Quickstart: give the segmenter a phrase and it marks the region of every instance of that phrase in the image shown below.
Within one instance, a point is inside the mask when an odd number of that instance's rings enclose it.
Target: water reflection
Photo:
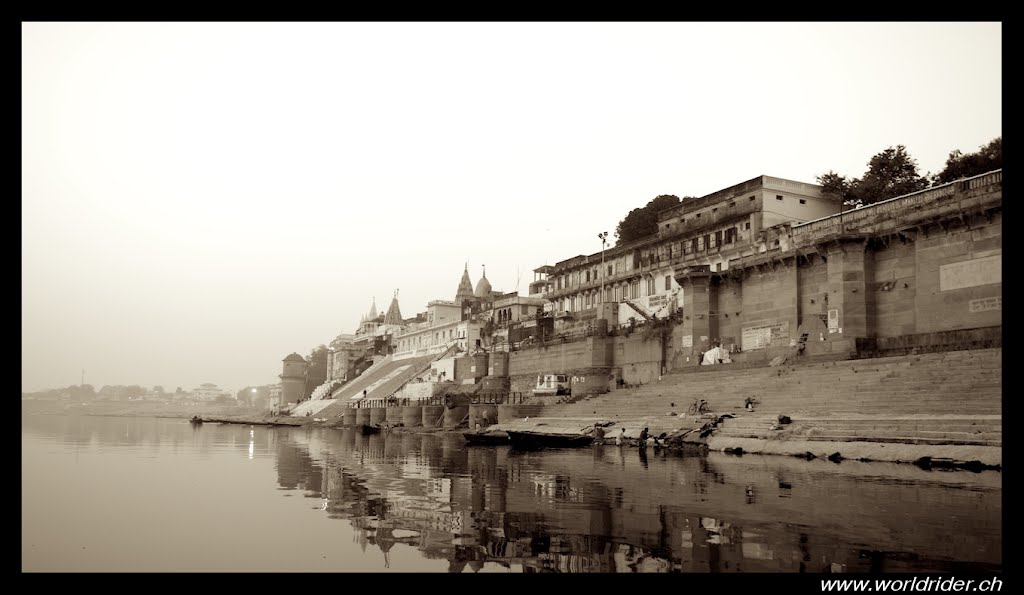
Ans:
[[[349,532],[369,571],[401,568],[396,559],[411,554],[436,563],[429,568],[454,572],[505,571],[528,572],[882,572],[1001,570],[1001,474],[929,471],[910,466],[844,461],[843,465],[781,457],[679,456],[639,449],[609,447],[518,453],[503,447],[465,447],[460,437],[411,434],[362,435],[356,431],[211,425],[192,427],[180,420],[139,419],[102,421],[86,417],[23,423],[24,432],[36,432],[75,448],[117,449],[160,460],[186,451],[202,458],[237,451],[237,464],[261,458],[272,462],[278,490],[309,498],[305,511]],[[275,535],[275,542],[297,542],[308,538],[297,525],[295,535]]]
[[[1001,567],[999,474],[937,473],[904,466],[857,463],[834,465],[776,457],[664,456],[613,448],[517,453],[505,448],[465,447],[459,437],[389,434],[365,436],[349,430],[308,434],[292,433],[277,443],[279,467],[298,466],[288,474],[321,477],[329,516],[346,519],[361,531],[366,544],[386,554],[398,543],[417,548],[423,556],[449,560],[449,572],[478,571],[487,563],[529,572],[733,572],[750,571],[829,572],[997,569]]]

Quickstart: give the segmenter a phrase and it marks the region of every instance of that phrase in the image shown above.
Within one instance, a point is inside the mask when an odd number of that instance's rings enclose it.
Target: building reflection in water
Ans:
[[[350,522],[367,557],[377,549],[387,568],[395,546],[415,548],[423,557],[447,560],[449,572],[475,572],[485,568],[533,572],[885,572],[1001,570],[1001,478],[998,473],[934,472],[910,466],[844,462],[843,466],[778,457],[685,456],[623,452],[629,449],[603,448],[517,453],[506,447],[465,447],[460,437],[411,434],[362,435],[352,430],[303,429],[270,432],[281,489],[305,490],[307,497],[318,498],[327,517]]]

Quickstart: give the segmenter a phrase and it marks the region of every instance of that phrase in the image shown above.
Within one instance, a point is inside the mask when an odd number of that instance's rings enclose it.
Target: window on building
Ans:
[[[607,264],[607,275],[610,276],[612,275],[613,271],[613,265],[609,264],[608,266]]]
[[[590,280],[590,270],[587,270],[586,273],[586,277],[585,275],[586,282],[589,282]]]
[[[751,229],[750,228],[750,222],[746,222],[745,225],[744,229],[747,230]]]
[[[698,218],[702,217],[701,216],[701,213],[697,213],[695,217]]]
[[[699,238],[695,238],[691,240],[691,253],[696,252],[702,247],[701,242],[700,244]]]
[[[756,197],[757,196],[750,196],[749,199],[750,202],[755,201]]]
[[[630,296],[632,299],[636,299],[640,297],[640,286],[639,281],[633,281],[630,285]]]
[[[670,290],[671,288],[671,276],[667,275],[666,275],[664,279],[664,282],[665,290]]]
[[[712,213],[717,213],[718,208],[713,208],[712,211]]]
[[[723,231],[720,230],[715,232],[715,244],[717,245],[721,245],[722,243],[723,235]]]
[[[776,195],[776,200],[779,201],[783,201],[783,196],[781,195]]]
[[[716,263],[716,271],[719,271],[719,273],[722,269],[722,263],[720,262],[718,263]]]
[[[706,234],[703,238],[704,243],[705,247],[709,248],[712,247],[711,240],[711,236],[710,234]]]
[[[799,199],[799,204],[806,204],[806,200],[804,199]]]
[[[607,288],[605,291],[605,295],[604,300],[605,302],[609,302],[613,301],[613,293],[611,288]]]
[[[727,205],[731,208],[736,206],[736,202],[734,201],[731,202]]]
[[[647,294],[652,296],[655,292],[655,281],[653,277],[649,277],[647,281]]]

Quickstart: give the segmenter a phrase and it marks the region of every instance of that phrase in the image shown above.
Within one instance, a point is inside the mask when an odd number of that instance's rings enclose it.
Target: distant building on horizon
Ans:
[[[213,401],[220,397],[225,396],[232,398],[236,398],[230,392],[220,388],[216,384],[210,383],[204,383],[192,390],[192,399],[198,401]]]

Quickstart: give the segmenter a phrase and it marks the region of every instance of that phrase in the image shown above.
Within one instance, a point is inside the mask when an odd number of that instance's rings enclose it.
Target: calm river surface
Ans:
[[[925,471],[909,465],[796,460],[787,457],[667,455],[610,447],[518,453],[506,447],[466,447],[458,435],[391,434],[364,436],[345,430],[207,424],[193,428],[185,419],[35,415],[22,415],[22,571],[209,572],[369,571],[374,572],[811,572],[1002,571],[1001,473]]]

